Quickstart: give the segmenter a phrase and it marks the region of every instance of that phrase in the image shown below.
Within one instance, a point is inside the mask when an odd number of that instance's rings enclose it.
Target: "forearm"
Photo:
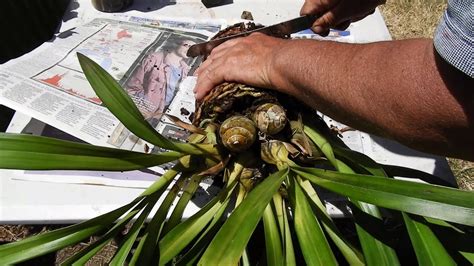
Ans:
[[[430,152],[466,157],[469,152],[469,158],[473,159],[474,143],[472,139],[473,131],[473,97],[474,93],[472,79],[449,69],[445,69],[437,62],[431,40],[427,39],[385,42],[362,45],[312,41],[293,41],[285,42],[274,56],[270,71],[270,78],[275,88],[294,96],[335,119],[353,127],[381,136],[393,138],[410,146]]]

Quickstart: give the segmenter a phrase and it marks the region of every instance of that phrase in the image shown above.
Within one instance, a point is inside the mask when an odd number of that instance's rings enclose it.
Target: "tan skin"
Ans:
[[[215,86],[225,81],[240,82],[260,87],[274,89],[294,96],[314,108],[349,126],[377,135],[393,139],[419,150],[432,153],[474,161],[474,80],[446,63],[435,51],[431,39],[419,39],[379,42],[367,44],[349,44],[308,40],[282,40],[257,33],[245,38],[231,40],[214,49],[208,58],[197,71],[198,79],[194,94],[199,101]],[[322,31],[347,19],[339,18],[330,23],[322,24],[316,22],[318,27],[324,24]],[[305,13],[305,5],[301,12]],[[368,13],[372,10],[370,5]]]

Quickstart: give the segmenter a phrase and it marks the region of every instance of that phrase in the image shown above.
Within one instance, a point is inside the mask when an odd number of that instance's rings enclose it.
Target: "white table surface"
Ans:
[[[141,192],[143,188],[132,188],[56,183],[35,182],[16,180],[14,178],[22,175],[22,171],[12,170],[0,170],[0,223],[72,223],[97,216],[129,202]],[[171,17],[175,16],[180,17],[239,19],[243,10],[250,11],[253,15],[255,21],[264,24],[270,24],[298,16],[302,1],[264,0],[234,0],[232,4],[228,4],[208,9],[199,1],[195,0],[179,1],[173,4],[165,5],[165,1],[143,1],[135,0],[135,4],[125,13],[139,15],[143,14],[142,10],[151,9],[147,14]],[[355,38],[355,42],[368,42],[390,40],[390,35],[378,9],[374,14],[355,24],[351,31]],[[67,13],[60,31],[64,31],[98,16],[105,15],[92,8],[90,1],[72,1],[71,8]],[[446,162],[443,158],[430,158],[423,161],[422,170],[431,171],[441,163],[444,171],[449,172]],[[22,127],[21,123],[27,122],[29,117],[17,113],[15,123],[10,125],[10,129]],[[414,159],[408,156],[403,157],[408,161]],[[196,210],[187,211],[187,216]],[[70,17],[77,13],[76,18]],[[164,7],[156,9],[160,5]]]

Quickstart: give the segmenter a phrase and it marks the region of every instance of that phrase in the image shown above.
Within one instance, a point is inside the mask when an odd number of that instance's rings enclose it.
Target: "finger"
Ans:
[[[223,76],[220,70],[223,67],[220,67],[222,59],[218,60],[214,64],[206,66],[201,71],[200,75],[198,77],[196,85],[194,89],[195,97],[198,100],[202,99],[209,91],[217,85],[224,81]]]
[[[313,27],[317,26],[321,27],[325,29],[333,28],[340,24],[344,23],[349,20],[354,16],[354,8],[352,8],[348,7],[343,4],[339,4],[335,6],[334,6],[320,17],[313,23]]]
[[[208,80],[209,78],[209,73],[207,72],[211,71],[207,69],[202,72],[202,73],[198,78],[194,89],[193,91],[195,95],[196,100],[201,100],[211,89],[212,88]]]
[[[215,68],[213,66],[218,59],[222,58],[226,58],[230,51],[228,50],[230,49],[223,49],[219,51],[215,51],[203,62],[195,72],[195,73],[198,77],[202,71],[209,67]]]
[[[215,77],[217,72],[206,69],[203,73],[203,74],[199,76],[195,87],[195,92],[194,90],[196,100],[200,101],[200,100],[204,98],[205,94],[206,96],[210,90],[219,84],[223,82],[219,81],[219,83]]]
[[[338,23],[336,19],[336,17],[333,11],[332,10],[325,13],[314,22],[313,25],[312,29],[317,33],[319,33],[325,31],[330,28],[334,26]]]
[[[235,51],[236,47],[234,46],[230,46],[225,48],[219,49],[214,49],[212,52],[209,56],[210,59],[211,57],[212,62],[213,62],[219,58],[227,56],[225,55],[233,52],[231,51]]]
[[[228,49],[222,49],[220,50],[214,51],[209,55],[208,56],[206,60],[202,62],[198,69],[195,72],[195,74],[199,75],[204,69],[214,64],[215,61],[219,58],[224,56],[225,57],[226,52],[227,54]]]
[[[351,20],[347,20],[347,21],[341,23],[335,26],[334,29],[340,30],[344,30],[348,28],[351,23]]]
[[[207,60],[206,60],[203,62],[201,64],[197,69],[196,68],[195,75],[199,76],[201,72],[207,68],[207,67],[213,63],[214,59],[215,58],[209,57],[208,56]]]
[[[247,50],[250,44],[249,43],[247,39],[248,38],[255,38],[256,36],[254,35],[259,35],[267,37],[265,38],[270,38],[266,35],[261,33],[254,33],[249,36],[245,37],[240,37],[239,40],[231,40],[226,42],[230,42],[230,44],[226,44],[225,46],[220,46],[215,49],[213,49],[211,54],[209,55],[208,60],[207,60],[201,65],[207,66],[211,65],[217,60],[222,58],[223,59],[230,57],[232,55],[238,54],[240,52]]]

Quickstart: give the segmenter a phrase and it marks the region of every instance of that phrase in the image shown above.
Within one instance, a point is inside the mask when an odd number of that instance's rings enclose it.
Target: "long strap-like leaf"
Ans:
[[[178,194],[181,190],[184,185],[186,180],[191,175],[188,173],[181,173],[179,178],[169,191],[156,212],[143,234],[135,251],[130,264],[133,265],[143,265],[155,264],[157,263],[152,263],[155,259],[157,262],[159,258],[153,256],[154,254],[162,231],[163,225],[174,201]]]
[[[406,213],[402,213],[410,238],[416,254],[419,265],[457,265],[454,261],[428,225],[414,219],[407,214]],[[421,220],[424,219],[421,217],[417,217]]]
[[[149,204],[140,215],[137,220],[133,224],[133,225],[129,230],[126,236],[120,244],[119,248],[112,259],[109,263],[111,265],[124,265],[127,258],[130,252],[145,221],[152,209],[156,202],[153,202],[153,204]],[[161,193],[156,193],[159,194]]]
[[[351,245],[349,241],[345,239],[344,235],[340,232],[336,226],[327,212],[326,208],[319,198],[319,197],[309,181],[307,180],[301,181],[303,180],[298,179],[299,183],[310,201],[316,216],[321,222],[324,228],[328,235],[334,243],[339,249],[350,265],[364,265],[364,260],[363,256],[358,249]]]
[[[268,204],[263,213],[262,217],[264,229],[265,238],[266,258],[268,265],[284,265],[283,249],[279,231],[272,208],[270,203]]]
[[[93,243],[88,246],[67,259],[67,260],[61,263],[61,265],[83,265],[98,252],[108,243],[119,233],[124,229],[128,222],[140,212],[145,207],[144,213],[150,210],[158,198],[160,193],[155,194],[147,197],[139,204],[130,211],[116,223],[112,228]]]
[[[272,196],[277,190],[288,173],[288,168],[277,172],[271,175],[253,189],[239,206],[235,210],[224,224],[212,241],[199,262],[200,265],[235,265],[239,260],[246,245],[249,240],[251,235],[261,218],[265,208],[272,198]]]
[[[7,244],[0,246],[0,265],[8,265],[21,262],[59,249],[78,242],[102,230],[111,226],[113,222],[135,205],[140,202],[143,198],[139,198],[124,206],[113,211],[82,223],[74,225],[42,234],[25,239],[21,241]]]
[[[381,177],[353,174],[347,174],[326,170],[310,168],[300,168],[296,167],[292,169],[305,178],[318,185],[342,195],[350,197],[354,199],[384,207],[448,221],[473,226],[474,222],[474,193],[455,189],[401,180],[397,180]]]
[[[415,252],[420,265],[434,265],[439,263],[441,265],[450,265],[454,264],[454,261],[430,228],[429,226],[412,218],[412,216],[402,212],[402,216],[404,221]],[[380,165],[367,156],[350,150],[336,149],[336,154],[341,154],[347,160],[355,164],[359,164],[373,175],[388,176],[385,170],[398,170],[402,173],[407,172],[413,174],[413,177],[422,176],[423,180],[436,182],[436,184],[446,184],[446,182],[434,176],[424,173],[420,171],[401,167],[393,167]],[[421,216],[418,220],[424,220]]]
[[[107,107],[125,126],[128,129],[140,138],[160,147],[165,149],[179,151],[190,154],[217,153],[214,149],[212,145],[201,145],[186,143],[174,142],[169,140],[157,132],[143,117],[141,113],[122,87],[118,83],[116,80],[96,63],[90,59],[83,55],[78,53],[79,62],[90,84],[97,95]]]
[[[275,193],[273,197],[273,204],[275,208],[275,214],[276,214],[280,230],[282,240],[282,244],[284,252],[284,265],[291,266],[296,265],[296,261],[294,252],[294,248],[288,219],[287,210],[285,203],[280,193]]]
[[[363,228],[360,225],[356,224],[356,229],[365,257],[366,263],[370,265],[392,265],[399,264],[395,251],[389,246],[376,238],[370,234]],[[305,126],[304,131],[310,138],[322,151],[334,168],[341,173],[353,173],[353,171],[342,162],[336,158],[335,153],[331,144],[340,145],[344,145],[342,143],[319,133],[317,129],[310,124],[309,126]],[[356,208],[367,214],[376,218],[381,218],[378,208],[374,205],[363,202],[360,202],[354,199],[349,198]],[[374,169],[369,166],[366,166],[371,170],[378,171],[378,169]]]
[[[294,217],[294,226],[300,247],[307,265],[337,265],[336,259],[331,249],[321,226],[318,220],[313,213],[307,198],[298,182],[297,183],[295,173],[290,173],[289,195],[290,201],[293,207]]]
[[[168,220],[164,225],[162,231],[162,235],[167,233],[178,224],[180,223],[185,209],[191,199],[194,195],[196,191],[199,186],[202,176],[195,174],[187,180],[188,184],[187,185],[175,206]]]
[[[343,161],[351,166],[356,165],[362,167],[370,173],[377,176],[395,176],[400,177],[415,178],[420,179],[428,183],[450,187],[455,187],[454,185],[446,181],[439,177],[424,172],[419,170],[400,166],[379,164],[366,155],[349,149],[347,148],[335,146],[334,151],[335,155],[339,157],[339,159]],[[355,168],[354,172],[358,172]]]
[[[123,150],[90,145],[44,137],[27,135],[0,133],[0,168],[11,169],[38,170],[69,170],[113,170],[120,171],[141,169],[173,161],[183,156],[180,152],[166,152],[159,154],[147,154]]]
[[[167,263],[178,254],[194,239],[198,236],[205,227],[212,219],[219,210],[221,206],[226,204],[230,197],[236,186],[236,182],[233,182],[217,196],[209,202],[200,210],[195,214],[175,227],[159,241],[159,247],[160,254],[159,261],[159,265],[163,265]]]

